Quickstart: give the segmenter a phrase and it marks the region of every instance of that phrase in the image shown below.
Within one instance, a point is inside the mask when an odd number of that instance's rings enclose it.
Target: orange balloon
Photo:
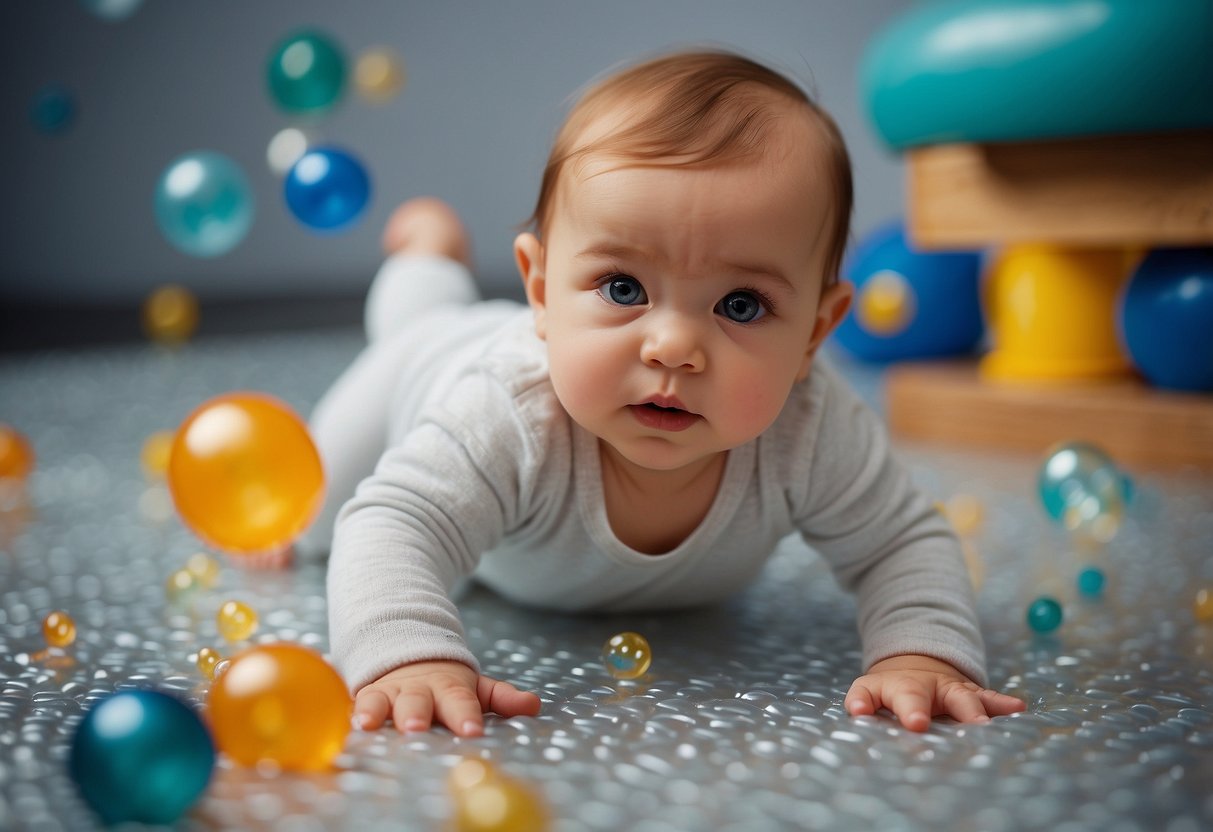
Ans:
[[[251,766],[262,760],[273,761],[287,771],[313,771],[327,769],[342,750],[351,726],[353,702],[341,677],[316,651],[289,642],[255,646],[236,655],[222,675],[217,675],[209,693],[207,705],[212,734],[219,749],[241,765]]]
[[[294,541],[313,520],[323,501],[324,477],[319,455],[304,423],[285,403],[265,394],[244,392],[227,394],[209,400],[193,412],[178,429],[169,458],[168,481],[173,500],[183,521],[200,537],[218,548],[237,553],[250,553],[278,549]]]
[[[24,479],[33,468],[35,456],[32,447],[26,438],[18,431],[8,424],[0,423],[0,479],[10,478],[19,479]]]

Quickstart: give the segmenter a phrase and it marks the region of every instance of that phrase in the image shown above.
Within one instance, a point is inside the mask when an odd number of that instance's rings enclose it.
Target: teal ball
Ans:
[[[1026,617],[1028,625],[1035,633],[1047,633],[1057,629],[1061,625],[1063,618],[1063,612],[1060,603],[1051,597],[1042,597],[1032,601],[1027,610]]]
[[[252,191],[242,169],[226,155],[210,151],[196,151],[179,156],[166,167],[157,184],[154,199],[155,216],[161,231],[167,240],[184,253],[203,258],[215,257],[226,253],[242,241],[251,227],[255,210]]]
[[[267,79],[270,96],[280,109],[288,113],[321,113],[332,107],[342,95],[347,74],[345,57],[335,42],[325,35],[315,31],[301,31],[288,36],[277,44],[271,54],[267,68]]]

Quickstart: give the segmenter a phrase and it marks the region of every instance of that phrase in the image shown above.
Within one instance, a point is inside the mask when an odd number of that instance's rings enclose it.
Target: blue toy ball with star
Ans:
[[[1213,391],[1213,248],[1160,248],[1150,252],[1138,267],[1125,288],[1119,310],[1122,339],[1133,362],[1150,383],[1158,387],[1197,392]]]
[[[880,362],[949,356],[970,353],[985,334],[979,296],[980,254],[972,252],[932,252],[915,250],[908,241],[902,223],[892,223],[870,234],[846,257],[841,274],[856,287],[852,307],[832,337],[848,352],[863,361]]]

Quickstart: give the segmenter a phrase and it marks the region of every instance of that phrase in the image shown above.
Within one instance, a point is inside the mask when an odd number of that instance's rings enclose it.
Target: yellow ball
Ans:
[[[253,609],[243,602],[232,600],[228,600],[221,605],[216,616],[216,622],[220,635],[229,642],[236,642],[248,639],[258,628],[258,615]]]
[[[448,785],[453,795],[455,806],[454,828],[460,832],[541,832],[549,827],[549,818],[545,805],[533,791],[518,781],[503,775],[487,761],[466,758],[453,768],[448,778]]]
[[[32,447],[26,438],[18,431],[8,424],[0,423],[0,480],[11,478],[18,480],[24,480],[33,468],[35,457]]]
[[[196,665],[206,678],[210,679],[214,679],[216,666],[222,659],[221,654],[216,650],[210,647],[203,647],[198,651]]]
[[[75,622],[69,614],[63,611],[53,611],[44,618],[42,625],[43,634],[48,644],[53,647],[67,647],[75,641],[77,633]]]
[[[142,311],[144,329],[149,338],[156,342],[168,345],[175,345],[187,341],[193,334],[197,327],[199,317],[197,300],[191,292],[183,287],[175,285],[166,285],[157,289],[145,300]]]
[[[650,666],[652,656],[650,646],[644,637],[634,632],[624,632],[611,637],[603,647],[603,660],[607,670],[615,678],[629,680],[643,676]]]
[[[191,555],[187,561],[186,569],[192,575],[200,586],[208,589],[214,587],[218,580],[220,572],[220,565],[216,560],[203,553],[199,552]]]
[[[324,500],[324,478],[321,460],[305,424],[288,406],[273,397],[257,393],[233,393],[212,398],[193,412],[177,431],[170,457],[168,484],[181,520],[203,539],[220,549],[236,553],[257,553],[288,546],[311,523]]]
[[[273,761],[286,770],[310,771],[327,769],[342,750],[351,726],[353,702],[342,679],[318,653],[306,647],[285,642],[249,648],[231,659],[227,670],[216,677],[210,691],[207,704],[209,720],[217,747],[240,765],[251,766],[263,760]]]
[[[405,73],[399,57],[387,49],[378,48],[366,51],[358,60],[355,67],[355,84],[361,95],[372,103],[383,103],[391,99],[403,88],[405,81]]]
[[[857,323],[870,334],[887,337],[895,335],[904,330],[913,319],[916,309],[914,292],[905,277],[896,272],[885,270],[871,276],[860,289],[856,304]]]
[[[143,444],[140,455],[141,464],[146,476],[150,479],[157,480],[163,479],[167,474],[174,435],[172,431],[159,431],[148,437]]]
[[[1194,605],[1194,612],[1195,616],[1198,621],[1206,622],[1213,621],[1213,589],[1206,587],[1202,587],[1196,594]]]

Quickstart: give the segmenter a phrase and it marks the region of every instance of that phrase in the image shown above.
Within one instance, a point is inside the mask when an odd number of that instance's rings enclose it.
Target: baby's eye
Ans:
[[[752,292],[746,291],[736,291],[729,294],[719,302],[716,308],[716,312],[735,322],[742,323],[750,323],[760,319],[766,314],[767,310],[762,300]]]
[[[627,306],[635,305],[648,302],[647,296],[641,284],[634,278],[629,276],[617,275],[606,280],[599,286],[598,291],[606,300],[616,305]]]

